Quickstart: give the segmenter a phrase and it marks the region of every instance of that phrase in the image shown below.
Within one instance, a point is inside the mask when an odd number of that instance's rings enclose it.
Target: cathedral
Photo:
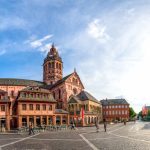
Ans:
[[[43,82],[39,81],[23,79],[5,78],[0,78],[0,131],[3,127],[7,130],[30,126],[28,125],[32,122],[35,127],[43,124],[48,125],[61,125],[65,124],[68,125],[73,122],[78,126],[88,126],[92,125],[97,121],[102,121],[102,107],[99,101],[91,95],[91,94],[84,90],[84,86],[76,70],[67,76],[63,77],[63,63],[62,59],[59,54],[53,43],[43,63]]]

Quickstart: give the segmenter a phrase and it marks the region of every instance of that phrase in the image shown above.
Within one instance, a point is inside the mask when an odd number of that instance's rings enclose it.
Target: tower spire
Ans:
[[[52,46],[53,49],[55,46],[53,41]]]
[[[53,42],[50,49],[50,50],[47,55],[48,56],[44,59],[43,70],[43,81],[47,84],[49,85],[52,84],[56,83],[58,80],[62,79],[63,73],[63,63],[61,58],[58,53],[57,49],[55,47]]]

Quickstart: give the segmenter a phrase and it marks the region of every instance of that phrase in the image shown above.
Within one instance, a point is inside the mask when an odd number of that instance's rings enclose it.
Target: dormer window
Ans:
[[[1,111],[5,111],[5,105],[1,105]]]

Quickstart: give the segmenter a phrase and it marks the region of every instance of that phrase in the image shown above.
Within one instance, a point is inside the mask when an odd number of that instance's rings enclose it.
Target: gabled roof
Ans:
[[[117,104],[130,104],[124,99],[107,99],[105,100],[101,100],[101,102],[103,106]]]
[[[68,104],[69,103],[81,103],[81,102],[80,98],[79,100],[77,96],[72,96],[69,100]]]
[[[55,84],[51,85],[45,85],[41,87],[48,89],[52,89],[61,84],[64,82],[73,75],[76,74],[83,88],[84,88],[84,87],[77,73],[75,72],[72,73],[64,77],[60,80],[58,80]]]
[[[83,90],[84,91],[81,91],[78,95],[74,96],[71,97],[69,101],[69,103],[81,103],[81,101],[91,100],[92,101],[100,104],[100,102],[94,97],[89,93],[88,92]]]
[[[80,100],[84,101],[85,100],[91,100],[99,103],[99,101],[89,93],[88,92],[83,90],[83,91],[80,92],[77,96]]]
[[[70,74],[64,77],[60,80],[58,80],[55,84],[50,87],[50,89],[51,89],[66,81],[66,80],[74,73]]]
[[[8,78],[0,78],[0,85],[8,85],[12,86],[10,85],[17,86],[40,86],[44,85],[44,83],[39,81],[31,80],[22,79]]]

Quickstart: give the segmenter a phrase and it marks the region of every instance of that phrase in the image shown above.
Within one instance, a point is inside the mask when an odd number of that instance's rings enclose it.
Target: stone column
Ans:
[[[34,128],[36,125],[36,116],[34,116]]]
[[[43,116],[40,116],[40,125],[43,125]]]
[[[49,116],[46,116],[46,125],[49,125]]]
[[[60,125],[62,125],[62,120],[63,116],[61,114],[60,119]]]
[[[69,113],[68,115],[67,113],[67,125],[71,124],[70,123]]]
[[[19,115],[18,118],[18,126],[19,128],[22,127],[22,116]]]
[[[29,127],[29,116],[27,116],[27,127]]]
[[[56,116],[53,115],[53,125],[56,125]]]
[[[6,130],[8,130],[9,132],[10,128],[10,115],[9,104],[6,104]]]

